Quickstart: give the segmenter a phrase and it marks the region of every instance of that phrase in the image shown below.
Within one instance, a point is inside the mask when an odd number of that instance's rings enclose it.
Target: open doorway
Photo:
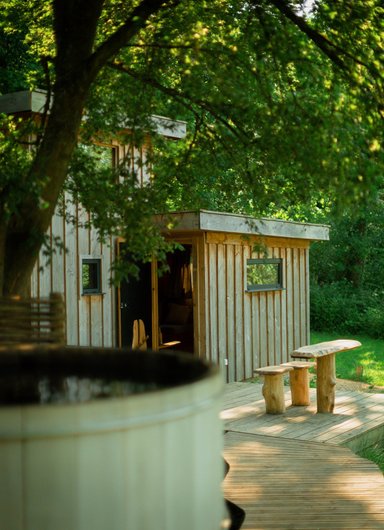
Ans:
[[[183,244],[183,249],[172,252],[167,255],[167,262],[169,270],[158,279],[158,295],[160,342],[165,342],[178,341],[181,343],[176,348],[182,351],[194,353],[193,297],[192,250],[192,245]]]
[[[135,320],[141,319],[144,324],[148,348],[155,348],[170,347],[169,344],[181,351],[194,353],[193,291],[192,244],[183,244],[183,249],[167,254],[168,271],[158,278],[153,273],[156,269],[153,264],[140,264],[140,273],[138,279],[131,278],[121,282],[118,291],[118,344],[123,347],[131,347],[133,335],[133,324]]]
[[[141,319],[144,324],[147,337],[148,335],[147,344],[148,349],[152,347],[151,337],[152,319],[151,286],[151,263],[140,264],[139,278],[133,278],[120,282],[118,299],[120,315],[119,316],[119,344],[123,347],[131,347],[133,336],[133,324],[135,320]]]

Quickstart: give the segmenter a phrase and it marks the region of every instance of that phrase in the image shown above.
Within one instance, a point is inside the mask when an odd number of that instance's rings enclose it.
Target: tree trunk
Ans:
[[[28,177],[32,183],[38,178],[47,177],[47,182],[39,202],[28,198],[20,208],[17,216],[13,216],[8,224],[5,238],[3,264],[4,264],[3,285],[2,291],[4,295],[11,294],[19,294],[23,296],[28,295],[30,278],[46,233],[49,227],[57,202],[59,195],[64,183],[73,151],[75,147],[80,126],[87,90],[80,90],[75,86],[71,86],[71,90],[65,89],[56,92],[51,114],[45,131],[43,140],[38,150]]]
[[[54,25],[57,48],[55,67],[56,76],[52,106],[43,134],[42,141],[37,150],[27,180],[33,187],[37,181],[45,180],[39,201],[32,197],[27,197],[10,220],[4,238],[3,255],[0,255],[4,267],[1,290],[3,294],[19,294],[23,296],[28,295],[30,278],[46,233],[49,227],[62,188],[67,175],[69,164],[76,145],[84,107],[89,89],[98,72],[89,62],[93,49],[97,26],[103,2],[98,0],[90,10],[85,0],[71,1],[66,2],[54,1]]]
[[[91,7],[88,0],[53,0],[54,27],[57,50],[55,61],[55,79],[53,103],[40,145],[27,178],[32,187],[40,179],[47,179],[39,201],[30,197],[24,200],[5,228],[0,228],[0,294],[18,294],[24,296],[28,294],[30,278],[46,233],[50,224],[57,202],[67,174],[69,165],[77,140],[86,99],[91,85],[100,71],[110,59],[142,29],[151,16],[171,6],[176,6],[180,0],[143,0],[134,7],[122,26],[95,50],[96,35],[104,0],[94,0]]]

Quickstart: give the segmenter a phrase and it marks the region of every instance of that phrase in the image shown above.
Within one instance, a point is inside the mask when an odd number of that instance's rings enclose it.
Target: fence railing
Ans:
[[[63,296],[59,293],[52,293],[48,298],[22,298],[14,296],[0,298],[0,343],[6,344],[27,343],[47,343],[66,344],[65,321],[65,306]]]

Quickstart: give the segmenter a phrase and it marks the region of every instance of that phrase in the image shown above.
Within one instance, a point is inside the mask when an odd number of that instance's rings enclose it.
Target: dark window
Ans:
[[[269,259],[247,259],[247,291],[271,290],[276,289],[283,289],[282,280],[282,259],[278,258],[271,258]]]
[[[101,293],[101,259],[97,258],[82,258],[82,268],[81,272],[82,276],[82,294],[96,294]]]

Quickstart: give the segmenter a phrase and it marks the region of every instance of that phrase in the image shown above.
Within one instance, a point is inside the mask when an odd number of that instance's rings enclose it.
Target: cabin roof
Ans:
[[[0,96],[0,112],[8,114],[23,112],[43,113],[47,97],[47,93],[43,90],[37,90],[31,91],[27,90],[25,91],[21,91],[5,94]]]
[[[195,231],[206,231],[232,233],[236,233],[246,235],[256,235],[268,237],[276,237],[319,241],[324,240],[329,240],[329,226],[321,224],[306,223],[276,219],[264,218],[255,218],[245,215],[204,210],[195,211],[173,212],[156,216],[157,220],[161,227],[164,227],[164,232],[173,233]]]
[[[45,110],[47,94],[44,90],[37,89],[32,91],[22,91],[6,94],[0,96],[0,112],[8,114],[27,112],[42,114]],[[167,117],[152,115],[150,121],[154,131],[163,136],[169,138],[180,139],[186,137],[186,122],[181,120],[174,120]],[[122,128],[127,128],[129,125],[122,125]]]

